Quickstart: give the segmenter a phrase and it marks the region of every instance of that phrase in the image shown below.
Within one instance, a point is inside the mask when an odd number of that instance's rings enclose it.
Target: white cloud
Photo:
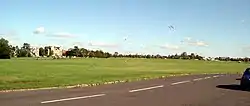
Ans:
[[[188,42],[189,45],[198,46],[202,46],[207,47],[209,45],[202,41],[196,41],[194,42]]]
[[[177,50],[181,49],[180,46],[176,45],[171,45],[167,44],[165,45],[161,45],[160,48],[164,49]]]
[[[121,45],[117,44],[110,43],[98,42],[89,42],[88,45],[89,46],[103,47],[111,47],[111,48],[115,47],[119,47]]]
[[[41,34],[45,33],[45,28],[43,27],[38,27],[38,29],[37,27],[33,33],[36,34]]]
[[[46,35],[46,36],[51,37],[64,38],[71,38],[76,37],[76,35],[66,32],[57,32],[59,33],[54,33]]]
[[[191,37],[185,37],[184,40],[181,41],[181,43],[191,42],[189,41],[191,41]]]
[[[50,37],[65,38],[69,38],[76,37],[76,35],[71,33],[66,32],[62,32],[50,33],[46,32],[48,33],[44,36]],[[33,33],[36,34],[44,34],[45,32],[45,28],[43,27],[38,27],[38,29],[37,27]]]
[[[184,40],[189,41],[191,40],[191,37],[185,37]]]
[[[207,47],[208,45],[206,42],[197,40],[195,41],[191,38],[190,37],[186,37],[186,39],[185,37],[183,41],[180,41],[185,44],[185,43],[189,45],[194,46]]]

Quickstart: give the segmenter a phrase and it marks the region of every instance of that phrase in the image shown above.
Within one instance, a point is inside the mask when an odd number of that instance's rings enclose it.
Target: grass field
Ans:
[[[196,74],[201,73],[214,73],[218,72],[225,73],[232,73],[241,72],[249,65],[244,63],[228,62],[211,62],[205,61],[183,60],[174,60],[152,59],[133,59],[111,58],[107,59],[87,58],[83,58],[85,59],[49,60],[21,59],[0,60],[0,90],[18,89],[25,88],[38,88],[43,87],[62,86],[78,84],[102,82],[107,81],[127,79],[134,79],[140,77],[155,77],[165,75],[177,74],[188,73],[192,73]],[[126,63],[125,60],[129,60]]]

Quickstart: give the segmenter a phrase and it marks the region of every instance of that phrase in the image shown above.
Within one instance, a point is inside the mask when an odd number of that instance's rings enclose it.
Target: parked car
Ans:
[[[240,85],[245,88],[248,87],[246,88],[250,87],[250,68],[246,68],[240,80]]]

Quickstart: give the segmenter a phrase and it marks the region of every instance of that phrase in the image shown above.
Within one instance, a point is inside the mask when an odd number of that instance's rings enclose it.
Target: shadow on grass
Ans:
[[[249,88],[245,88],[239,85],[235,84],[231,84],[229,85],[219,85],[215,86],[218,88],[225,89],[233,90],[244,91],[250,92],[250,89]]]

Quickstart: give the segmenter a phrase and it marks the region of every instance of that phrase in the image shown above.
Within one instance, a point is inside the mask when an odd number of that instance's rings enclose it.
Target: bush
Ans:
[[[0,59],[10,59],[10,55],[0,55]]]

